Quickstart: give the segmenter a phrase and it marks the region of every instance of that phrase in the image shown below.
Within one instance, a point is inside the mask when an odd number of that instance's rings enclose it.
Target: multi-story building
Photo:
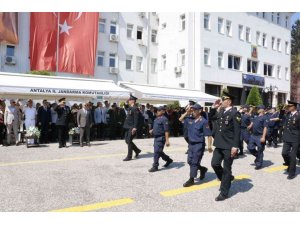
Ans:
[[[247,13],[193,13],[189,12],[175,13],[147,13],[143,12],[131,13],[104,12],[100,13],[97,55],[94,78],[113,80],[115,83],[124,81],[137,83],[199,90],[215,96],[220,96],[222,89],[226,87],[237,96],[236,105],[244,104],[251,86],[256,85],[260,88],[265,104],[275,104],[285,102],[290,95],[290,20],[292,13],[273,12]],[[7,72],[27,73],[30,69],[29,62],[29,32],[30,18],[29,13],[19,13],[19,44],[15,46],[0,44],[0,71]],[[67,77],[77,77],[81,75],[60,73],[56,75]]]

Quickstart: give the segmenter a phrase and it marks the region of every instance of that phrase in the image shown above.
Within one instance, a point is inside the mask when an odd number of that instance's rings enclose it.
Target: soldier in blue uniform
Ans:
[[[207,120],[201,116],[202,107],[198,104],[191,106],[191,108],[194,119],[189,122],[188,131],[189,144],[188,157],[188,163],[190,166],[190,177],[188,181],[183,184],[184,187],[188,187],[194,185],[194,180],[197,176],[198,169],[201,168],[203,177],[200,177],[200,179],[204,179],[207,168],[200,166],[202,157],[204,153],[205,147],[205,136],[208,136],[211,140],[211,131]],[[212,152],[211,141],[209,141],[208,151]]]
[[[149,131],[154,137],[154,161],[153,165],[151,169],[149,169],[149,172],[154,172],[158,171],[159,161],[160,156],[166,163],[163,167],[168,167],[173,161],[170,157],[163,152],[163,151],[165,144],[168,148],[170,146],[169,137],[169,126],[168,119],[164,116],[165,110],[166,109],[162,106],[158,107],[155,121],[154,119],[153,129]]]
[[[274,148],[277,148],[278,140],[278,134],[280,118],[279,117],[279,112],[276,112],[276,107],[275,109],[274,107],[270,109],[268,121],[268,129],[267,136],[268,146],[271,147],[272,145],[272,141],[274,144]]]
[[[263,151],[265,150],[265,146],[267,131],[267,118],[265,114],[265,106],[260,104],[257,108],[258,112],[258,116],[253,118],[252,119],[250,127],[252,128],[252,133],[249,141],[248,148],[249,152],[256,157],[254,162],[255,162],[256,167],[254,168],[257,170],[262,168],[263,162],[263,155],[264,157]]]
[[[250,111],[249,113],[250,108],[248,105],[244,105],[242,108],[241,119],[241,128],[240,141],[239,154],[237,155],[241,155],[245,154],[243,152],[244,147],[243,146],[245,141],[247,145],[249,142],[250,137],[250,133],[249,131],[251,122],[251,118]]]
[[[211,164],[217,176],[221,181],[220,194],[216,197],[215,201],[222,201],[228,198],[231,182],[234,178],[232,175],[232,165],[234,157],[237,155],[239,146],[240,138],[240,130],[241,116],[239,112],[233,107],[233,101],[235,97],[227,92],[223,91],[222,102],[216,101],[212,107],[209,116],[211,121],[215,121],[213,129],[214,139],[213,145],[216,147],[213,153]],[[223,160],[224,168],[221,166]]]
[[[282,156],[286,165],[288,166],[287,170],[288,174],[289,174],[287,178],[290,179],[294,179],[296,176],[296,160],[297,152],[299,148],[300,140],[300,114],[297,110],[297,103],[290,101],[288,101],[288,112],[284,126],[283,136],[283,140],[284,142],[282,152]]]

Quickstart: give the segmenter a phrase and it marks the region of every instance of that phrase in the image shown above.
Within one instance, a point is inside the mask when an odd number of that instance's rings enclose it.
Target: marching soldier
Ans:
[[[252,119],[250,127],[252,128],[252,133],[249,140],[248,149],[251,154],[255,156],[255,161],[254,161],[256,166],[255,169],[257,170],[262,168],[263,162],[263,152],[265,148],[266,137],[267,131],[267,119],[265,115],[265,106],[260,104],[257,108],[258,112],[258,116],[253,118]]]
[[[137,158],[141,151],[133,142],[133,138],[136,136],[138,127],[139,127],[139,111],[135,104],[136,104],[136,102],[137,98],[132,95],[131,94],[129,100],[128,98],[129,108],[124,124],[125,134],[125,141],[128,146],[128,153],[126,157],[123,161],[128,161],[132,160],[132,156],[133,150],[135,153],[135,158]]]
[[[300,138],[300,114],[297,110],[297,103],[290,101],[288,101],[288,112],[284,126],[283,137],[284,145],[283,143],[282,156],[283,158],[285,163],[283,164],[288,166],[287,170],[288,174],[287,180],[288,179],[294,179],[296,176],[295,171],[296,173],[296,160],[297,152],[299,148]]]
[[[276,108],[271,108],[270,110],[270,114],[268,120],[268,131],[267,133],[268,147],[271,147],[272,145],[272,141],[274,144],[274,148],[277,148],[278,140],[278,132],[280,119],[279,116],[279,112],[276,112]]]
[[[231,185],[231,181],[235,178],[232,175],[232,168],[233,159],[237,154],[240,138],[240,124],[241,118],[240,114],[237,110],[233,108],[233,104],[234,96],[224,91],[221,103],[218,99],[212,107],[210,114],[210,120],[215,121],[213,130],[214,136],[214,141],[213,145],[216,147],[214,151],[211,164],[217,176],[221,181],[220,194],[216,197],[215,201],[222,201],[228,198],[229,190]],[[223,160],[224,169],[221,165]]]
[[[194,178],[196,178],[198,170],[200,169],[200,180],[205,179],[205,173],[207,172],[207,168],[200,165],[201,164],[201,160],[204,154],[205,146],[205,136],[208,136],[209,139],[208,144],[208,148],[210,152],[212,152],[211,139],[211,131],[207,120],[201,116],[202,107],[198,104],[194,104],[191,108],[193,115],[193,120],[189,122],[188,131],[189,146],[188,153],[188,163],[190,166],[190,177],[188,181],[183,184],[184,187],[188,187],[194,185]]]
[[[161,106],[157,108],[156,119],[154,120],[153,129],[149,131],[154,137],[154,161],[153,165],[151,169],[149,169],[149,172],[154,172],[158,171],[159,161],[160,156],[166,163],[163,167],[168,167],[173,161],[170,157],[163,152],[163,151],[165,144],[168,148],[170,146],[169,137],[169,125],[168,120],[164,115],[165,110],[163,106]]]
[[[238,155],[242,155],[244,154],[243,151],[244,147],[243,146],[245,141],[247,145],[249,143],[250,135],[249,129],[250,131],[251,118],[250,111],[249,113],[250,108],[248,105],[244,105],[242,109],[241,118],[241,128],[240,141],[240,145],[239,150],[240,150]]]

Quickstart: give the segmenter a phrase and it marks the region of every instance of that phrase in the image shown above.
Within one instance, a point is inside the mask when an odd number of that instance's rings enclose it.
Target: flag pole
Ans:
[[[58,15],[57,30],[57,44],[56,49],[57,47],[56,51],[57,55],[56,56],[56,75],[57,77],[58,69],[58,63],[59,49],[59,24],[60,18],[60,14],[58,11],[57,15]]]

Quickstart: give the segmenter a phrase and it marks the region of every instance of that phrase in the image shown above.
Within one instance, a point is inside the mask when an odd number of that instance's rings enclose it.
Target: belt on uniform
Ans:
[[[165,135],[155,135],[154,138],[166,137],[165,136]]]

